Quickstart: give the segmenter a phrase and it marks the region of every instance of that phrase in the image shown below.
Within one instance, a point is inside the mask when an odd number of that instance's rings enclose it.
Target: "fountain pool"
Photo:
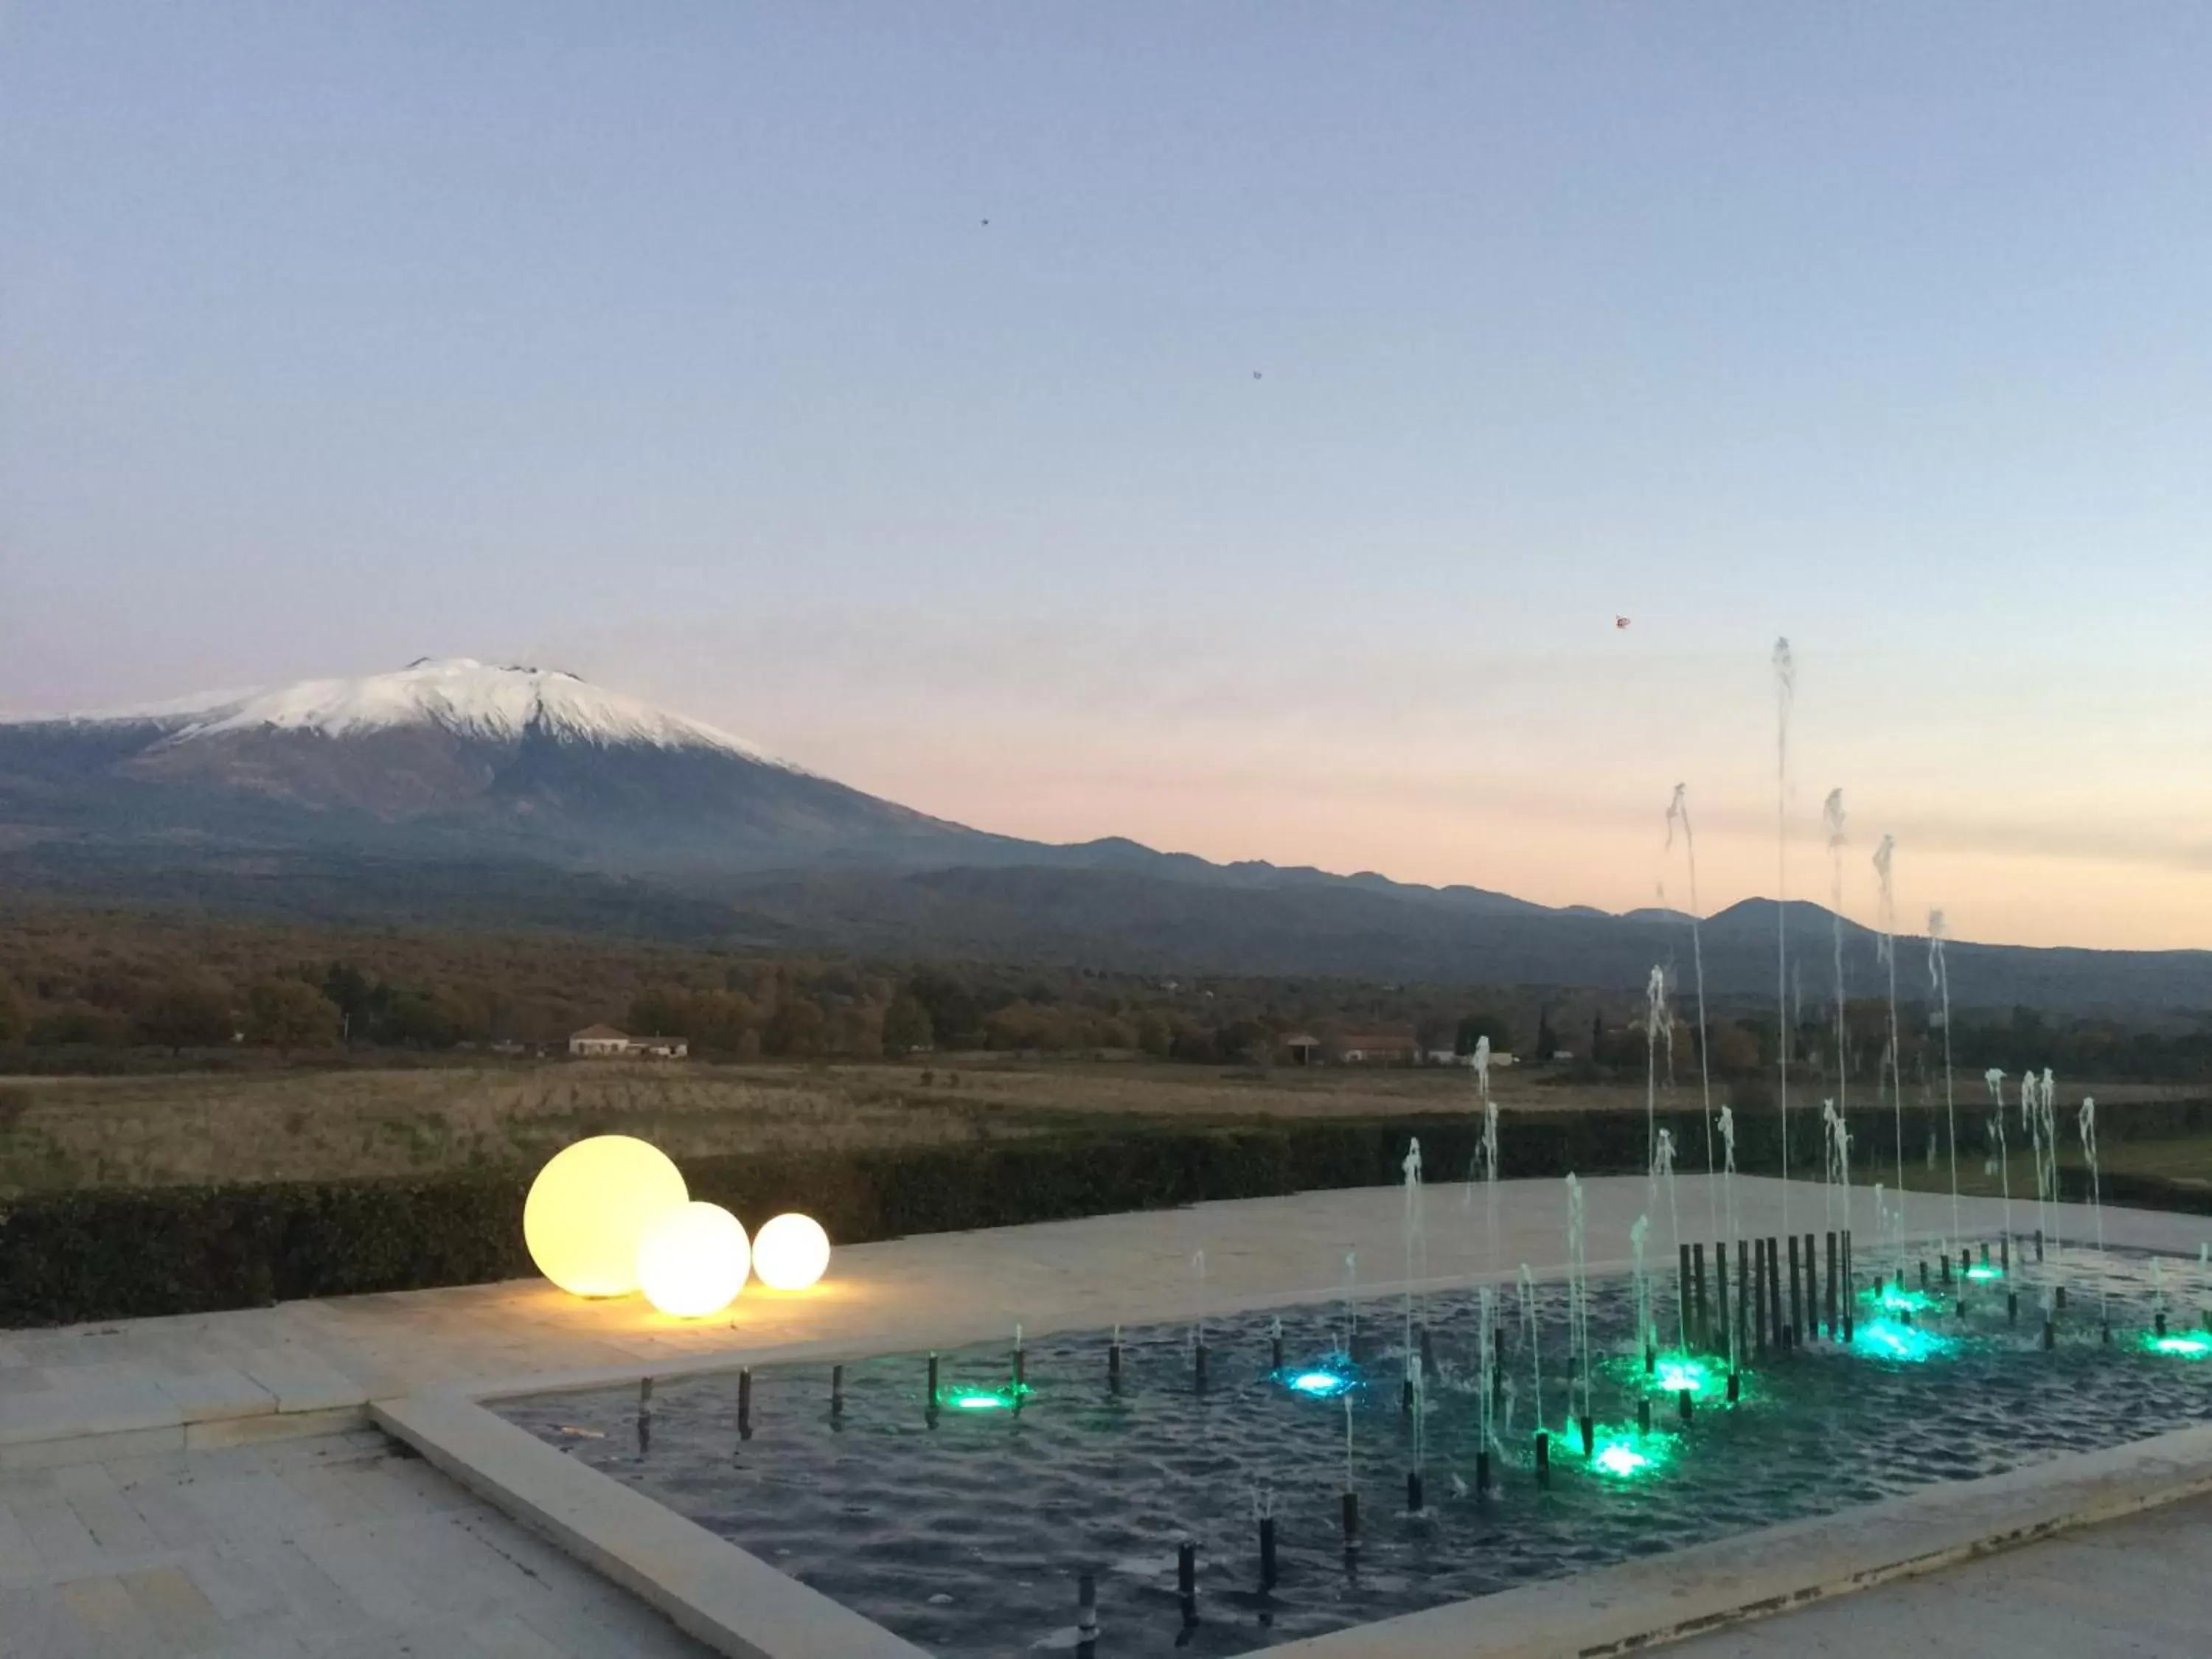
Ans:
[[[1370,1302],[1358,1328],[1377,1337],[1346,1353],[1346,1302],[1208,1317],[1206,1385],[1196,1385],[1189,1329],[1182,1324],[1124,1330],[1118,1389],[1109,1383],[1106,1331],[1028,1336],[1017,1382],[1010,1343],[943,1352],[933,1412],[922,1354],[846,1360],[835,1411],[829,1362],[756,1367],[744,1380],[728,1371],[658,1380],[642,1434],[638,1387],[533,1395],[498,1403],[501,1415],[935,1654],[965,1656],[1077,1648],[1079,1583],[1095,1580],[1098,1655],[1232,1654],[1881,1498],[2212,1419],[2212,1337],[2198,1327],[2195,1277],[2140,1255],[2071,1250],[2037,1265],[2015,1248],[2016,1283],[1970,1285],[1966,1318],[1897,1291],[1912,1261],[1862,1262],[1863,1279],[1884,1271],[1887,1302],[1863,1287],[1852,1342],[1770,1355],[1742,1373],[1739,1404],[1726,1404],[1726,1353],[1638,1355],[1631,1283],[1593,1279],[1586,1286],[1590,1435],[1562,1413],[1585,1392],[1554,1386],[1540,1425],[1528,1397],[1494,1382],[1489,1491],[1480,1491],[1483,1384],[1477,1373],[1480,1292],[1474,1286],[1427,1295],[1419,1435],[1405,1413],[1397,1301]],[[1565,1285],[1536,1286],[1533,1327],[1558,1384],[1569,1380],[1571,1310]],[[1522,1322],[1498,1310],[1499,1377],[1525,1379],[1533,1370]],[[2044,1291],[2063,1279],[2073,1295],[2043,1348]],[[1349,1550],[1344,1525],[1347,1462],[1360,1519]],[[1535,1431],[1548,1434],[1548,1485],[1538,1484]],[[1424,1475],[1420,1510],[1408,1510],[1409,1473]],[[2020,1291],[2019,1323],[2008,1321],[2007,1290]]]

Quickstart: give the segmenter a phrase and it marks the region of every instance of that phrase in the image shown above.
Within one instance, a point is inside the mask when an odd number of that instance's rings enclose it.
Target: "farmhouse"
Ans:
[[[568,1053],[572,1057],[585,1058],[644,1057],[680,1059],[689,1056],[687,1039],[659,1036],[633,1037],[609,1025],[595,1024],[572,1034],[568,1041]]]

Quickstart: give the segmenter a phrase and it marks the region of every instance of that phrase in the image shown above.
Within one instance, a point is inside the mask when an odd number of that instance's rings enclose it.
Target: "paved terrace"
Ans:
[[[1379,1291],[1407,1279],[1401,1193],[1364,1188],[902,1241],[842,1250],[823,1285],[791,1297],[750,1287],[727,1316],[690,1324],[656,1315],[640,1300],[580,1303],[535,1280],[43,1331],[0,1331],[0,1655],[332,1654],[675,1656],[702,1651],[655,1615],[366,1428],[368,1406],[452,1388],[520,1390],[554,1378],[667,1372],[800,1344],[861,1353],[948,1346],[1008,1331],[1018,1318],[1034,1332],[1188,1317],[1193,1251],[1206,1251],[1209,1306],[1224,1309],[1319,1299],[1340,1291],[1346,1249],[1358,1251],[1363,1285]],[[2096,1533],[1705,1640],[1690,1651],[1759,1653],[1802,1627],[1808,1645],[1771,1651],[1907,1652],[1928,1596],[2055,1592],[2104,1570]],[[1437,1184],[1422,1189],[1426,1251],[1413,1276],[1443,1280],[1478,1276],[1492,1261],[1486,1199]],[[1497,1264],[1558,1273],[1565,1258],[1561,1182],[1504,1182],[1496,1206]],[[2130,1557],[2135,1573],[2192,1575],[2204,1565],[2204,1505],[2192,1504],[2124,1524],[2162,1540]],[[1592,1267],[1626,1264],[1629,1225],[1648,1200],[1641,1178],[1587,1182]],[[1746,1233],[1779,1231],[1785,1196],[1795,1231],[1826,1229],[1820,1188],[1744,1177],[1735,1196]],[[2117,1210],[2105,1217],[2110,1243],[2194,1252],[2208,1223]],[[1686,1176],[1676,1193],[1686,1238],[1714,1237],[1708,1181]],[[1945,1650],[2026,1653],[2062,1649],[1974,1640],[1995,1624],[1950,1630]],[[1996,1200],[1961,1202],[1964,1231],[1992,1237],[2002,1224]],[[1951,1201],[1915,1195],[1910,1219],[1915,1233],[1944,1229]],[[2083,1239],[2094,1230],[2086,1209],[2057,1209],[2053,1231]],[[1871,1197],[1861,1190],[1854,1221],[1863,1258],[1875,1235]],[[2169,1626],[2131,1596],[2148,1652]],[[2014,1204],[2014,1230],[2033,1227],[2034,1206]],[[1869,1638],[1894,1608],[1894,1640]]]

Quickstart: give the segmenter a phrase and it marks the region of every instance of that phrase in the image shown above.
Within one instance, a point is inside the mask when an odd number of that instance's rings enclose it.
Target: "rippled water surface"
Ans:
[[[1925,1313],[1907,1330],[1862,1299],[1856,1340],[1747,1366],[1738,1407],[1721,1399],[1722,1362],[1686,1426],[1662,1393],[1649,1439],[1636,1433],[1637,1401],[1649,1386],[1633,1348],[1633,1294],[1626,1281],[1592,1285],[1598,1445],[1625,1474],[1594,1468],[1566,1425],[1567,1317],[1562,1286],[1538,1287],[1533,1352],[1516,1291],[1498,1293],[1504,1390],[1498,1408],[1495,1491],[1478,1496],[1477,1292],[1431,1293],[1410,1310],[1429,1328],[1437,1368],[1420,1420],[1426,1507],[1408,1514],[1405,1478],[1417,1455],[1401,1394],[1408,1310],[1401,1301],[1362,1301],[1356,1309],[1361,1385],[1338,1400],[1304,1396],[1271,1373],[1270,1315],[1209,1318],[1206,1388],[1195,1388],[1188,1327],[1129,1329],[1119,1392],[1109,1386],[1105,1331],[1030,1340],[1020,1410],[1002,1408],[1012,1363],[1006,1346],[943,1354],[939,1411],[927,1411],[925,1356],[907,1354],[848,1363],[843,1413],[832,1418],[828,1364],[763,1367],[752,1375],[750,1437],[740,1437],[736,1372],[659,1382],[641,1447],[636,1388],[512,1400],[497,1407],[510,1419],[937,1654],[1003,1655],[1074,1645],[1078,1574],[1095,1573],[1105,1656],[1234,1653],[1908,1492],[2160,1432],[2212,1416],[2212,1363],[2147,1350],[2153,1287],[2147,1258],[2069,1256],[2057,1351],[2041,1351],[2041,1286],[2021,1264],[2020,1325],[2008,1325],[2002,1283],[1971,1285],[1968,1320]],[[1343,1301],[1280,1312],[1287,1373],[1330,1362],[1353,1322]],[[2175,1334],[2199,1325],[2196,1264],[2166,1262],[2160,1273]],[[1349,1401],[1351,1482],[1362,1500],[1358,1549],[1347,1555],[1340,1522]],[[1532,1465],[1540,1358],[1542,1420],[1555,1435],[1550,1487],[1540,1490]],[[1261,1589],[1256,1512],[1276,1517],[1279,1581]],[[1195,1602],[1179,1595],[1176,1551],[1185,1540],[1198,1547]],[[1896,1357],[1933,1334],[1945,1346],[1921,1359]],[[2112,1347],[2099,1340],[2102,1297],[2116,1328]],[[1663,1327],[1675,1322],[1670,1289],[1655,1310]]]

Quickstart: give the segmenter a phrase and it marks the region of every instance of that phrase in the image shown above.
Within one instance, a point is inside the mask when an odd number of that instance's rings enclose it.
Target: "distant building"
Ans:
[[[1425,1064],[1434,1066],[1453,1066],[1472,1068],[1475,1063],[1475,1056],[1471,1053],[1463,1053],[1453,1048],[1436,1048],[1425,1051],[1422,1058]],[[1487,1061],[1492,1069],[1510,1068],[1516,1063],[1515,1054],[1492,1050]]]
[[[1279,1040],[1279,1048],[1290,1065],[1311,1066],[1320,1063],[1321,1043],[1318,1038],[1309,1033],[1286,1034]]]
[[[678,1059],[688,1057],[688,1040],[660,1036],[634,1037],[608,1025],[596,1024],[573,1034],[568,1040],[568,1053],[572,1057],[588,1058],[646,1057]]]
[[[1390,1065],[1395,1064],[1412,1065],[1418,1062],[1421,1048],[1413,1031],[1388,1030],[1345,1034],[1338,1046],[1339,1057],[1346,1064]]]

